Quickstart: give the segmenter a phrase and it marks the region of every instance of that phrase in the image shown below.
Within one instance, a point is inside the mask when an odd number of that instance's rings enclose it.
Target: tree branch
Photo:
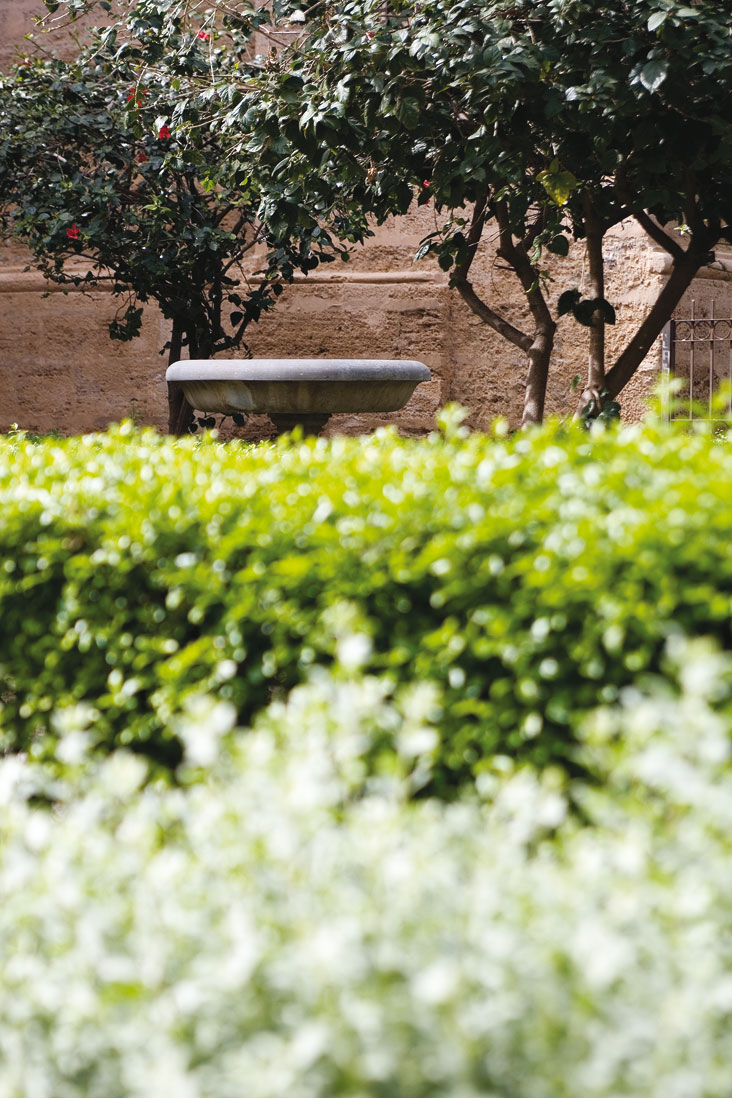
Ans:
[[[527,252],[530,250],[539,234],[542,232],[546,224],[546,211],[543,207],[525,234],[521,241],[521,245]]]
[[[706,225],[702,216],[699,210],[696,194],[695,179],[693,174],[689,168],[684,174],[684,190],[686,201],[684,209],[684,214],[687,224],[691,229],[693,234],[698,237],[702,237],[706,230]]]
[[[508,262],[517,275],[526,295],[529,306],[536,323],[555,325],[539,283],[539,273],[531,262],[527,251],[521,243],[515,243],[511,229],[507,203],[502,200],[495,204],[495,214],[499,229],[499,248],[497,254]]]
[[[615,191],[626,208],[628,214],[633,216],[651,239],[671,255],[675,261],[683,257],[684,249],[643,209],[635,209],[636,204],[628,186],[625,170],[628,162],[624,162],[616,171],[614,181]]]
[[[532,343],[531,337],[518,329],[503,318],[480,299],[469,281],[452,279],[455,287],[471,309],[479,318],[503,337],[526,353],[530,350]]]
[[[475,257],[485,224],[486,216],[487,195],[484,191],[478,198],[474,204],[470,227],[466,238],[467,244],[466,256],[462,263],[455,265],[455,278],[465,279]]]
[[[532,345],[531,337],[521,331],[503,318],[486,304],[477,294],[467,276],[476,254],[486,220],[487,199],[485,193],[479,197],[474,206],[469,230],[466,237],[467,247],[465,257],[453,270],[452,283],[471,310],[484,322],[504,338],[527,353]]]
[[[632,214],[650,238],[658,244],[676,260],[680,259],[684,253],[684,249],[671,237],[661,227],[651,216],[644,211],[637,211]]]

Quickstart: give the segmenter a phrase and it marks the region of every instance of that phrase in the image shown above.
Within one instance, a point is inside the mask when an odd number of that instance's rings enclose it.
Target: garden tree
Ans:
[[[317,211],[288,216],[286,240],[260,217],[261,194],[247,164],[227,162],[227,147],[199,109],[189,104],[173,118],[178,86],[202,71],[218,80],[231,68],[243,75],[249,35],[257,26],[256,16],[247,28],[229,28],[225,49],[212,48],[213,25],[168,26],[165,42],[151,41],[149,25],[137,28],[142,37],[121,42],[115,26],[96,32],[71,62],[44,55],[22,61],[1,80],[0,195],[6,228],[31,248],[32,261],[51,281],[91,289],[106,282],[122,302],[109,331],[113,339],[129,340],[140,332],[142,304],[154,300],[172,326],[168,360],[178,360],[186,346],[190,357],[206,357],[240,347],[248,324],[270,307],[296,269],[305,270],[334,257],[330,238],[318,226]],[[178,386],[169,387],[169,429],[178,433],[190,427],[193,414]],[[257,246],[266,253],[255,276],[247,273],[243,265]],[[141,79],[141,60],[153,61]]]
[[[238,157],[257,158],[257,173],[266,173],[269,214],[285,227],[301,193],[304,163],[315,166],[323,186],[338,194],[338,209],[382,219],[431,200],[443,222],[423,243],[418,255],[435,254],[454,287],[481,320],[526,353],[528,361],[524,422],[537,422],[542,416],[558,316],[568,311],[588,329],[588,372],[580,409],[592,415],[618,395],[638,367],[694,277],[732,221],[732,196],[728,184],[732,160],[732,70],[729,59],[732,19],[727,0],[697,0],[690,6],[671,0],[509,0],[321,0],[301,11],[297,0],[274,0],[272,20],[306,20],[297,44],[273,57],[246,82],[225,72],[212,75],[221,119],[232,135]],[[605,294],[603,238],[612,226],[631,216],[670,255],[670,276],[638,328],[614,362],[605,363],[605,325],[615,318]],[[499,258],[517,277],[527,306],[520,316],[505,316],[477,292],[470,272],[480,246],[496,238]],[[203,6],[195,0],[137,0],[131,11],[165,25],[198,18]],[[573,240],[586,241],[589,276],[586,295],[567,278],[561,261]],[[94,7],[94,0],[50,0],[49,6],[73,14]],[[206,7],[230,18],[254,19],[256,9],[237,5],[235,17],[223,1]],[[189,81],[185,90],[193,102],[201,89]],[[553,308],[550,291],[562,289]]]
[[[261,98],[260,128],[284,131],[295,148],[313,158],[347,190],[354,202],[380,219],[431,199],[442,216],[442,225],[424,241],[419,254],[435,253],[454,286],[479,318],[526,353],[528,361],[524,422],[541,420],[557,316],[570,311],[589,331],[588,376],[581,407],[596,413],[605,399],[615,399],[635,372],[694,277],[732,221],[732,68],[729,63],[732,14],[727,0],[701,0],[692,7],[669,0],[535,0],[434,0],[329,0],[310,9],[305,37],[268,76],[268,98]],[[603,237],[612,226],[631,215],[671,256],[671,276],[615,362],[605,364],[604,330],[615,314],[604,293]],[[518,277],[528,308],[528,321],[502,315],[477,293],[469,274],[479,247],[488,238],[498,239],[498,257]],[[573,239],[585,240],[590,280],[586,296],[566,280],[561,261]],[[545,253],[555,253],[550,276],[564,290],[552,311]],[[295,4],[284,0],[278,9],[282,15]],[[241,109],[253,99],[245,90]]]

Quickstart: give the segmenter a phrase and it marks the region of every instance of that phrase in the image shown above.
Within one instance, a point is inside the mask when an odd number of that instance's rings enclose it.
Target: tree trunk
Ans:
[[[187,434],[193,421],[193,410],[186,400],[182,386],[179,382],[168,383],[168,433],[179,436]],[[183,327],[181,321],[176,318],[173,322],[168,366],[180,360],[182,347]]]
[[[580,399],[577,415],[581,416],[586,409],[590,409],[595,415],[601,410],[604,402],[605,376],[605,314],[599,305],[592,314],[592,324],[589,334],[589,346],[587,383]],[[589,272],[589,292],[592,300],[603,301],[605,296],[604,275],[603,242],[604,228],[596,215],[590,197],[585,197],[585,226]]]
[[[540,272],[531,261],[526,247],[522,241],[515,241],[512,232],[508,207],[504,199],[495,204],[495,215],[499,230],[499,246],[497,254],[512,267],[523,288],[534,323],[534,336],[528,351],[529,365],[526,383],[522,427],[542,423],[547,383],[556,326],[542,292]]]
[[[554,340],[555,326],[553,322],[537,329],[536,336],[528,353],[529,366],[525,390],[524,406],[522,420],[522,427],[541,423],[543,419],[545,399],[549,369]]]
[[[708,260],[708,247],[693,243],[681,258],[674,262],[670,276],[649,313],[634,336],[606,376],[605,385],[611,398],[615,398],[633,376],[667,323],[671,318],[676,307],[700,268]]]

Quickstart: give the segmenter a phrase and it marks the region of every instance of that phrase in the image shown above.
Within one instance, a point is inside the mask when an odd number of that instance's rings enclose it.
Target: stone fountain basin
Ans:
[[[404,360],[348,359],[265,359],[219,360],[186,360],[171,364],[166,373],[166,381],[181,383],[188,403],[201,412],[231,414],[235,412],[272,414],[290,416],[325,416],[341,413],[392,412],[404,407],[418,384],[431,378],[430,370],[421,362]]]

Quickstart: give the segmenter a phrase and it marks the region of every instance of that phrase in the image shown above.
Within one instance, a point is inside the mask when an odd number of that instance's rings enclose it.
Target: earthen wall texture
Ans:
[[[408,435],[431,430],[437,410],[448,401],[458,401],[468,409],[468,426],[484,428],[500,414],[516,425],[521,415],[526,363],[522,353],[479,322],[447,284],[447,278],[433,262],[412,262],[419,240],[437,226],[435,211],[427,207],[377,228],[373,239],[354,252],[350,264],[329,264],[286,289],[275,309],[247,332],[253,357],[373,357],[418,359],[429,365],[433,381],[420,385],[404,410],[384,416],[334,416],[324,433],[358,433],[391,421]],[[159,354],[169,335],[167,324],[155,308],[147,308],[141,337],[128,344],[112,343],[107,330],[117,306],[109,292],[60,292],[26,269],[27,258],[18,246],[4,246],[0,258],[0,431],[15,423],[31,431],[87,432],[127,417],[164,430],[167,417],[165,358]],[[630,336],[665,280],[664,258],[630,222],[618,227],[606,240],[607,296],[617,308],[618,323],[607,331],[611,361]],[[572,379],[585,377],[587,334],[570,318],[563,318],[559,328],[547,403],[547,412],[570,416],[577,402]],[[474,263],[473,278],[476,289],[511,320],[526,314],[520,289],[511,274],[501,269],[490,240]],[[40,0],[0,0],[0,67],[6,67],[32,27],[32,14],[43,9]],[[714,298],[717,315],[732,316],[732,286],[721,264],[715,264],[698,279],[679,312],[685,313],[694,297],[697,315],[708,315]],[[642,415],[661,366],[658,344],[621,397],[623,416],[632,419]],[[571,280],[549,285],[553,297],[573,283],[582,288],[586,272],[584,248],[580,243],[570,253]],[[247,437],[266,437],[273,430],[266,417],[251,417],[241,433]]]

